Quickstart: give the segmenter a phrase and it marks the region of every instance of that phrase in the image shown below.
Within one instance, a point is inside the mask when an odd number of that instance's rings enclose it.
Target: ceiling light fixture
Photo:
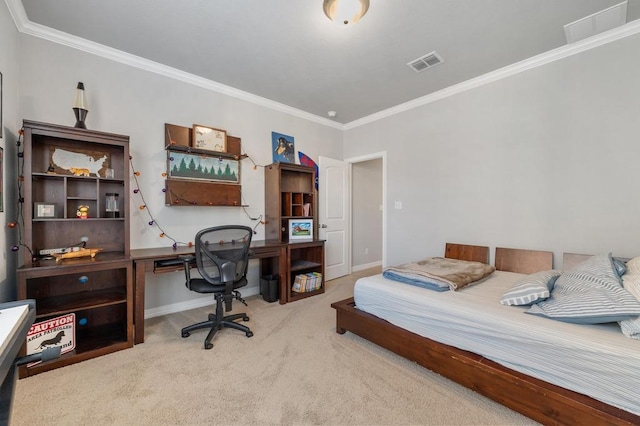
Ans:
[[[329,19],[342,26],[354,25],[367,11],[369,7],[369,0],[324,0],[323,5],[323,9],[325,14]]]

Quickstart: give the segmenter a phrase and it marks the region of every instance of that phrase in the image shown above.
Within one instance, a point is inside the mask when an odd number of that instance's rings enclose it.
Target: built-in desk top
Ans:
[[[195,246],[179,246],[174,249],[173,247],[160,247],[150,248],[134,249],[130,250],[130,254],[134,261],[147,260],[160,260],[166,258],[174,258],[181,255],[195,254]],[[287,245],[287,243],[274,240],[252,240],[250,247],[250,258],[251,256],[251,252],[258,252],[269,249],[280,248]]]

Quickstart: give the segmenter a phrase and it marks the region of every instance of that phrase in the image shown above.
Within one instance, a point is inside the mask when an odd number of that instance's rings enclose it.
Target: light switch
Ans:
[[[402,202],[400,201],[395,201],[394,206],[395,209],[400,209],[404,208],[402,206]]]

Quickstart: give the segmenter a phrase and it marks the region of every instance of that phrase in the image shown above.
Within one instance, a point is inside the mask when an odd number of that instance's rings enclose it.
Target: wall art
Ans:
[[[171,179],[176,178],[200,180],[217,181],[232,183],[239,183],[240,179],[239,166],[239,160],[191,153],[181,153],[167,151],[168,159],[168,174]]]
[[[226,130],[217,129],[206,126],[193,124],[193,140],[192,147],[194,148],[218,152],[226,152]]]
[[[294,137],[275,132],[272,132],[272,143],[273,163],[281,162],[286,163],[295,163],[295,154]]]

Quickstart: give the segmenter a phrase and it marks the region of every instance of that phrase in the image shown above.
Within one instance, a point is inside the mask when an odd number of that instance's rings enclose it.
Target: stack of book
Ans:
[[[314,291],[321,288],[322,284],[322,274],[317,272],[311,272],[313,273],[301,274],[295,276],[294,283],[292,287],[292,291],[300,293],[309,292]]]

